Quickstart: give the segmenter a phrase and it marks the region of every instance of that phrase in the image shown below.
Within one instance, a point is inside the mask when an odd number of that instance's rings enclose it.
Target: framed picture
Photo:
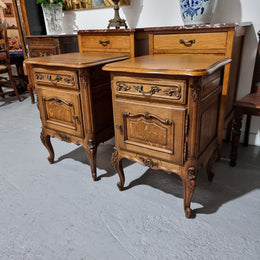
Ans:
[[[6,3],[6,6],[8,6],[4,9],[3,10],[4,16],[7,17],[14,17],[14,13],[12,3]]]
[[[65,10],[81,10],[92,9],[109,7],[115,6],[112,0],[67,0]],[[120,3],[120,5],[130,5],[130,0],[121,0]]]

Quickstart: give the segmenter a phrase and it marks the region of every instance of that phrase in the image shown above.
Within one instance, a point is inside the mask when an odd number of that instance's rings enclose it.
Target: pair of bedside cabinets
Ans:
[[[96,169],[96,153],[98,144],[109,139],[115,134],[115,147],[112,157],[113,164],[119,175],[120,181],[117,186],[123,191],[125,179],[122,164],[123,158],[138,162],[153,169],[159,169],[179,175],[183,182],[184,190],[184,209],[187,218],[191,216],[190,202],[194,192],[197,174],[202,165],[208,164],[208,178],[212,179],[211,167],[217,155],[219,128],[225,117],[223,105],[223,91],[229,81],[232,53],[232,49],[235,45],[236,32],[240,27],[236,25],[223,25],[204,28],[180,27],[138,29],[122,30],[94,30],[78,32],[79,53],[74,53],[28,59],[25,64],[29,69],[31,84],[35,87],[42,124],[41,140],[50,153],[49,160],[52,164],[54,160],[54,151],[49,138],[54,137],[67,142],[72,142],[85,148],[91,169],[93,179],[97,180]]]

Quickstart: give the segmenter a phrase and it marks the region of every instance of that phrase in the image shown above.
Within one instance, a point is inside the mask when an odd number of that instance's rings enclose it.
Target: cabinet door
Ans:
[[[80,94],[77,92],[68,92],[57,90],[52,90],[45,88],[38,88],[37,90],[39,106],[43,126],[51,129],[70,134],[81,137],[83,137],[83,129],[80,100]]]
[[[117,144],[122,150],[132,151],[140,156],[142,155],[179,164],[183,164],[184,156],[184,130],[186,110],[185,108],[177,107],[154,105],[143,103],[129,102],[131,101],[116,100],[115,105],[115,132]]]

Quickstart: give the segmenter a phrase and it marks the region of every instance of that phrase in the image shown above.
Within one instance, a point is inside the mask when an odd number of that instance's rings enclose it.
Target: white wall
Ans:
[[[242,63],[237,96],[238,98],[244,95],[250,91],[251,82],[257,43],[257,31],[260,30],[260,20],[259,16],[260,4],[260,0],[218,0],[218,2],[212,23],[233,22],[252,22],[252,25],[248,31],[245,38],[244,51],[242,59]],[[159,1],[155,0],[131,0],[131,6],[125,6],[120,8],[120,16],[126,20],[130,28],[155,27],[181,25],[183,24],[180,13],[179,4],[179,0],[163,0]],[[75,33],[75,30],[94,29],[104,29],[107,27],[109,19],[113,18],[114,12],[112,8],[103,8],[105,9],[100,9],[77,11],[64,11],[64,33]],[[250,130],[250,144],[260,145],[260,117],[253,117]]]

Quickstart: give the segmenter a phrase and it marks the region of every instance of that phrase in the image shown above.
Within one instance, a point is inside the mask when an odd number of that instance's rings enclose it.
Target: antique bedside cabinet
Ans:
[[[237,88],[239,75],[241,55],[243,48],[243,43],[246,30],[249,27],[250,23],[237,24],[235,23],[224,23],[222,24],[209,24],[181,26],[164,27],[146,28],[145,31],[149,32],[149,54],[191,54],[206,55],[211,54],[219,57],[232,59],[232,63],[225,66],[223,78],[223,84],[220,111],[220,117],[218,134],[219,156],[222,148],[223,131],[225,126],[227,127],[227,139],[230,139],[231,131],[231,124],[233,116],[233,104],[236,98]]]
[[[114,135],[113,124],[112,104],[109,72],[102,71],[102,66],[107,63],[127,59],[127,56],[116,54],[108,54],[100,53],[96,54],[90,53],[86,54],[74,53],[65,54],[42,57],[30,58],[25,61],[29,75],[30,82],[35,88],[38,99],[38,103],[42,124],[41,140],[48,150],[50,155],[48,159],[51,164],[54,160],[54,152],[50,140],[51,136],[67,142],[72,142],[85,148],[91,169],[93,179],[97,180],[96,171],[96,150],[99,143],[108,140]]]
[[[184,191],[184,209],[187,218],[191,216],[190,202],[195,188],[195,183],[198,171],[203,164],[208,164],[208,179],[212,179],[211,167],[216,157],[217,145],[217,132],[219,121],[219,113],[224,66],[232,61],[228,58],[211,55],[184,55],[165,54],[159,55],[144,56],[105,65],[102,70],[111,71],[113,108],[115,135],[115,149],[112,156],[112,161],[121,181],[117,184],[120,190],[124,189],[125,179],[121,159],[126,158],[154,169],[161,169],[169,173],[177,173],[183,181]]]

